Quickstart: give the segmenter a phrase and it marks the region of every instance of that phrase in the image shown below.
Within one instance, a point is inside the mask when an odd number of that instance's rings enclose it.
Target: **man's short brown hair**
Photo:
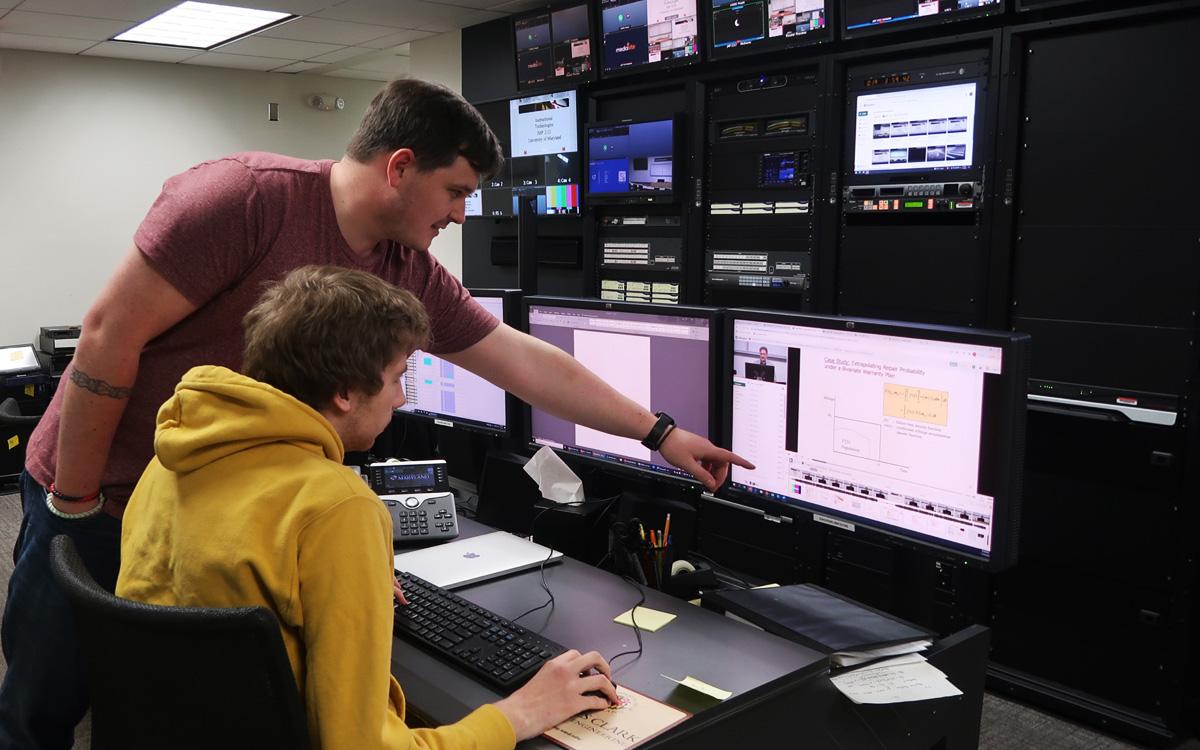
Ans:
[[[245,339],[243,373],[273,386],[318,410],[328,406],[334,395],[357,391],[372,396],[383,387],[382,372],[398,358],[427,345],[430,333],[429,318],[421,302],[412,294],[366,272],[331,266],[303,266],[268,287],[243,320]]]
[[[477,110],[458,94],[443,86],[414,79],[398,79],[391,82],[374,97],[347,149],[347,156],[363,164],[380,153],[390,153],[402,148],[410,148],[415,154],[417,167],[423,171],[450,166],[461,154],[485,180],[495,174],[503,163],[503,151],[492,131]]]

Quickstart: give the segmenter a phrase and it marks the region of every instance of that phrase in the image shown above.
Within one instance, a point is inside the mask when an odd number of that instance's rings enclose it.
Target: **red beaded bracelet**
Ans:
[[[58,491],[53,481],[49,487],[49,493],[58,499],[69,502],[87,502],[95,500],[100,497],[100,489],[86,496],[73,496],[67,495]]]

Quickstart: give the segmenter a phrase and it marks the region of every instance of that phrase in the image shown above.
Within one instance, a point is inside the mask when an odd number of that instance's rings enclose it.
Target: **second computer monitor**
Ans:
[[[650,412],[665,412],[675,420],[677,426],[706,437],[713,435],[717,414],[709,406],[713,403],[715,310],[707,308],[673,307],[569,298],[531,297],[525,299],[529,334],[567,352],[611,386]],[[630,469],[684,481],[691,476],[668,463],[661,455],[642,446],[637,439],[619,437],[578,425],[533,408],[529,419],[531,447],[547,446],[613,467]]]
[[[849,530],[867,527],[923,547],[939,550],[994,570],[1015,561],[1020,500],[1028,340],[1024,334],[734,309],[727,313],[725,374],[727,431],[731,449],[757,466],[751,471],[734,465],[727,493],[734,497],[755,497],[812,511],[815,520]]]
[[[508,434],[510,405],[506,392],[478,375],[438,356],[417,349],[409,358],[405,381],[405,403],[398,412],[428,419],[441,426],[456,427],[503,436]],[[487,312],[501,321],[514,320],[520,294],[518,290],[476,289],[471,291],[473,297]]]

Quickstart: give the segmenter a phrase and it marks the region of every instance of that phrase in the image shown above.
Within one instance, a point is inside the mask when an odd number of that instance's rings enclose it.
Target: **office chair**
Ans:
[[[40,415],[22,415],[19,402],[11,397],[0,400],[0,489],[15,483],[23,467],[25,455],[25,445],[40,419]]]
[[[92,750],[185,749],[221,750],[274,748],[305,749],[310,747],[304,710],[275,617],[264,607],[208,608],[158,606],[122,599],[103,590],[91,577],[70,538],[61,534],[50,541],[51,572],[71,602],[89,676],[92,723]]]

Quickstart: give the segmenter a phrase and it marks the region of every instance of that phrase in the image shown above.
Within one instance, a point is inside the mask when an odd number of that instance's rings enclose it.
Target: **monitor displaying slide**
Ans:
[[[1008,562],[1015,553],[1015,520],[1019,497],[1013,477],[1021,471],[1020,447],[1023,442],[1026,335],[752,311],[731,311],[728,324],[730,352],[727,415],[732,450],[756,465],[754,470],[732,467],[730,490],[805,508],[821,519],[860,524],[986,562]]]
[[[809,42],[826,41],[831,38],[825,0],[711,0],[711,27],[710,48],[713,58],[717,59],[746,52],[757,52],[788,48]]]
[[[580,169],[578,148],[577,91],[570,90],[515,99],[510,102],[510,174],[514,203],[522,195],[536,195],[539,214],[578,214],[580,209],[579,183]]]
[[[463,427],[499,435],[505,435],[508,430],[506,392],[472,372],[439,357],[417,349],[410,355],[404,382],[406,403],[396,411],[432,419],[436,425]],[[504,320],[504,297],[478,294],[474,298],[487,312],[500,320]]]
[[[588,76],[592,70],[590,13],[586,2],[580,2],[553,9],[544,9],[514,18],[514,32],[517,61],[517,80],[519,91]]]
[[[534,297],[526,299],[529,334],[565,351],[620,392],[653,413],[661,411],[671,415],[679,427],[708,437],[714,415],[710,414],[715,310],[700,308],[671,308],[668,313],[655,305],[561,298]],[[619,437],[574,424],[534,408],[530,412],[530,443],[534,446],[549,446],[569,454],[667,477],[690,479],[690,475],[678,469],[634,439]]]
[[[673,118],[643,122],[629,122],[590,126],[587,131],[588,185],[588,199],[601,199],[610,202],[638,202],[667,201],[673,198],[675,143],[675,127]]]
[[[639,69],[648,65],[698,62],[699,58],[696,0],[601,0],[602,38],[602,61],[604,74]]]
[[[858,93],[855,106],[853,168],[856,174],[967,169],[974,165],[975,124],[978,102],[976,82],[897,89],[875,93]]]
[[[1004,11],[1004,0],[843,0],[843,34],[848,37],[900,27],[952,21]]]

